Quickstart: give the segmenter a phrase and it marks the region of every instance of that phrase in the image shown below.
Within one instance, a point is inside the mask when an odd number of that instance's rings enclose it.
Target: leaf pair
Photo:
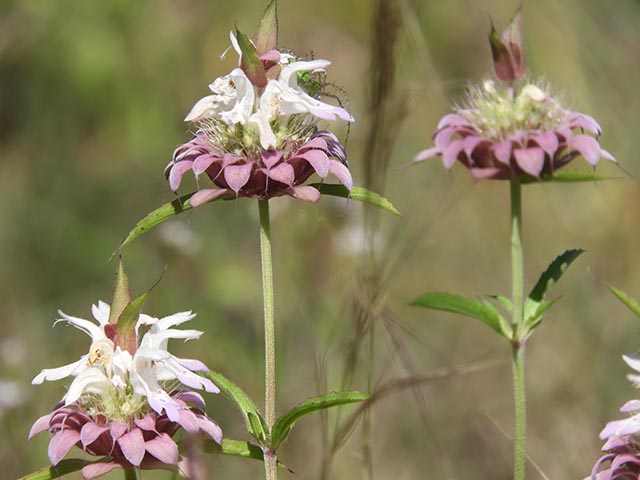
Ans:
[[[255,439],[263,450],[268,450],[274,453],[287,437],[295,423],[301,418],[317,411],[341,405],[363,401],[369,398],[366,394],[359,392],[333,392],[326,395],[311,398],[292,408],[277,419],[270,430],[255,404],[243,390],[233,382],[217,372],[209,372],[204,375],[215,383],[220,389],[221,393],[237,407],[243,415],[248,433]],[[252,448],[260,448],[251,444],[246,444],[246,452],[250,452]],[[225,454],[224,443],[221,451]],[[248,454],[239,456],[252,456]]]
[[[528,336],[541,323],[544,314],[557,300],[546,301],[548,293],[573,261],[585,251],[581,249],[572,249],[565,252],[552,261],[540,277],[524,303],[524,323],[518,338],[513,338],[513,327],[494,305],[483,299],[472,299],[448,293],[430,293],[413,300],[410,304],[437,310],[448,311],[479,320],[510,342],[519,341]],[[501,305],[507,312],[511,313],[513,308],[511,299],[498,295],[491,297]]]
[[[193,208],[189,203],[189,199],[193,196],[195,191],[165,204],[151,212],[138,222],[128,234],[121,244],[118,249],[119,250],[150,230],[164,222]],[[360,187],[353,187],[350,192],[345,186],[334,184],[323,184],[310,185],[319,190],[321,194],[326,195],[350,199],[371,204],[396,215],[401,216],[400,212],[396,209],[390,201],[376,193]],[[222,200],[231,200],[236,198],[231,195],[225,195],[214,199],[207,203]]]

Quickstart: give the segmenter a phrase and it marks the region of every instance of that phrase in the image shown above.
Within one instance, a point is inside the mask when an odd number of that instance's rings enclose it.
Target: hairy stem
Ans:
[[[512,363],[514,398],[514,480],[525,480],[525,468],[526,452],[525,448],[526,438],[526,400],[525,377],[525,343],[523,338],[524,314],[523,310],[524,300],[524,275],[522,237],[521,185],[516,181],[511,181],[510,191],[511,207],[511,246],[512,268],[512,300],[513,304],[512,319],[513,332],[512,349]]]
[[[260,236],[264,314],[265,356],[265,418],[270,431],[276,419],[276,408],[275,346],[274,296],[273,285],[273,272],[271,246],[270,221],[268,200],[259,200]],[[274,452],[265,452],[264,459],[266,480],[273,480],[277,479],[277,461]]]

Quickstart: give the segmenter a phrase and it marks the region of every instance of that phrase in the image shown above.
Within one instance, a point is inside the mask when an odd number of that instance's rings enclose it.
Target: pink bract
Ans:
[[[524,175],[539,179],[543,176],[552,176],[554,172],[565,166],[576,157],[581,155],[594,167],[601,158],[616,162],[612,155],[600,147],[598,139],[602,129],[593,118],[584,114],[564,110],[561,122],[551,129],[540,129],[536,128],[515,131],[502,138],[487,136],[462,112],[445,115],[440,121],[433,138],[435,146],[419,153],[414,159],[415,163],[440,155],[444,165],[449,170],[457,160],[467,168],[475,179],[492,179],[515,180]]]
[[[226,153],[211,143],[206,133],[200,129],[190,141],[178,147],[174,152],[172,161],[164,169],[172,191],[177,191],[186,172],[192,172],[197,178],[204,173],[213,183],[216,188],[201,189],[190,198],[190,205],[195,207],[226,194],[241,197],[264,199],[287,195],[303,200],[314,202],[320,197],[320,193],[315,187],[302,185],[314,172],[323,180],[330,174],[336,177],[347,189],[351,190],[353,184],[351,175],[347,167],[345,150],[333,133],[326,131],[317,131],[305,142],[288,141],[280,150],[263,150],[257,158]]]
[[[178,446],[172,438],[180,428],[191,434],[204,433],[220,445],[222,438],[222,432],[218,425],[204,414],[205,402],[199,394],[186,390],[175,390],[170,394],[180,406],[178,422],[170,421],[166,414],[159,415],[151,409],[143,418],[132,418],[126,423],[118,423],[108,420],[102,415],[91,416],[77,403],[66,406],[58,405],[51,413],[36,420],[29,433],[29,439],[41,432],[47,430],[53,435],[49,444],[48,455],[52,465],[57,465],[75,445],[93,456],[104,457],[104,461],[88,464],[81,471],[82,477],[87,480],[99,477],[117,468],[166,469],[176,468],[179,459]]]

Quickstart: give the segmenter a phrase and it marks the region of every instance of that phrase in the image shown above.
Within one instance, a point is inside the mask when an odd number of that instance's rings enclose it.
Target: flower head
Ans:
[[[544,175],[549,176],[581,154],[594,167],[601,157],[615,162],[614,158],[599,145],[598,138],[601,133],[600,125],[590,116],[563,108],[553,97],[548,94],[545,87],[532,82],[520,88],[514,98],[512,89],[495,85],[493,81],[485,81],[483,85],[469,88],[465,105],[441,119],[433,138],[435,146],[419,153],[415,159],[415,163],[440,155],[446,168],[451,168],[456,161],[462,163],[476,179],[499,179],[514,180],[523,175],[539,178]]]
[[[190,171],[198,178],[205,173],[214,184],[215,188],[200,189],[189,201],[195,207],[226,194],[263,199],[284,195],[315,202],[321,194],[315,187],[301,185],[315,172],[323,181],[330,173],[350,190],[352,186],[352,179],[347,166],[345,150],[333,133],[318,128],[318,122],[338,120],[352,122],[353,118],[344,108],[323,102],[321,98],[326,84],[324,72],[330,61],[319,59],[305,61],[272,48],[262,52],[240,32],[231,32],[232,45],[240,57],[239,66],[226,75],[215,80],[209,86],[212,94],[204,97],[195,104],[184,120],[195,123],[197,129],[192,139],[176,149],[165,171],[171,189],[175,192],[179,187],[185,174]]]
[[[607,441],[602,448],[605,453],[596,463],[589,478],[593,480],[614,480],[637,479],[640,475],[640,400],[635,399],[627,402],[620,408],[620,412],[629,415],[626,419],[609,422],[600,434],[600,438]],[[626,356],[622,357],[628,365],[635,370],[640,372],[640,357]],[[640,378],[636,375],[628,375],[629,379],[636,387],[640,387]],[[608,464],[605,469],[599,472],[602,466]]]
[[[525,77],[526,65],[523,47],[521,13],[519,8],[502,36],[498,36],[493,26],[489,37],[496,76],[500,80],[499,84],[487,79],[481,86],[471,86],[462,105],[441,119],[433,136],[434,146],[421,152],[415,157],[414,162],[420,162],[432,157],[441,156],[445,167],[449,170],[457,160],[468,168],[475,179],[496,179],[517,180],[523,176],[536,179],[553,174],[580,154],[594,167],[601,158],[616,162],[613,156],[601,148],[598,140],[602,129],[591,116],[564,108],[560,101],[552,96],[548,86]]]
[[[141,314],[135,325],[136,346],[132,352],[122,348],[118,342],[116,325],[109,322],[110,306],[100,302],[91,308],[97,323],[59,313],[63,317],[56,322],[65,322],[83,331],[91,337],[92,342],[88,352],[77,361],[65,366],[42,370],[33,380],[33,384],[73,377],[67,393],[51,413],[40,418],[32,426],[29,437],[46,430],[54,434],[49,445],[49,459],[54,466],[76,445],[89,454],[107,457],[105,461],[86,465],[82,472],[84,478],[94,478],[116,468],[157,468],[178,463],[178,448],[172,437],[180,427],[190,433],[204,432],[219,444],[222,436],[220,428],[204,414],[204,401],[200,395],[181,386],[218,393],[218,388],[209,380],[194,372],[209,370],[198,360],[178,358],[167,351],[169,339],[196,340],[203,332],[173,328],[195,317],[191,312],[182,312],[160,319]]]

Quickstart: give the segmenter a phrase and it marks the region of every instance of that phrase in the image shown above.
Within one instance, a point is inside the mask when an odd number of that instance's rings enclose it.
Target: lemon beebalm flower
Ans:
[[[104,461],[87,465],[82,471],[83,477],[89,479],[102,475],[115,468],[155,468],[163,464],[176,464],[180,461],[177,445],[171,437],[181,428],[190,433],[203,431],[219,444],[222,438],[222,432],[216,423],[205,415],[203,398],[189,389],[196,389],[218,394],[219,389],[208,379],[195,373],[209,371],[199,360],[179,358],[168,352],[169,339],[193,340],[201,337],[202,331],[175,328],[195,317],[191,312],[181,312],[160,319],[140,314],[135,325],[136,342],[132,352],[118,346],[116,324],[109,323],[110,306],[102,301],[91,308],[96,322],[60,313],[61,318],[54,323],[65,322],[81,330],[91,337],[90,351],[75,362],[61,367],[43,370],[32,380],[34,384],[74,377],[60,404],[51,413],[39,418],[32,427],[28,438],[47,429],[54,434],[49,445],[49,459],[54,466],[76,445],[90,454],[109,458]]]
[[[350,190],[353,182],[347,166],[345,150],[333,133],[318,129],[317,122],[341,120],[353,123],[353,117],[344,108],[321,101],[325,70],[330,64],[329,60],[319,59],[305,61],[274,49],[256,53],[261,72],[257,77],[243,66],[242,53],[236,34],[231,32],[232,47],[239,55],[240,66],[228,74],[213,81],[209,86],[212,94],[198,100],[184,120],[196,123],[198,128],[192,139],[175,150],[172,160],[165,169],[171,190],[177,191],[186,172],[191,171],[197,178],[205,172],[217,188],[201,189],[189,199],[191,206],[196,207],[225,194],[263,199],[286,195],[307,201],[316,202],[321,194],[315,187],[302,185],[315,172],[323,181],[330,173]]]

